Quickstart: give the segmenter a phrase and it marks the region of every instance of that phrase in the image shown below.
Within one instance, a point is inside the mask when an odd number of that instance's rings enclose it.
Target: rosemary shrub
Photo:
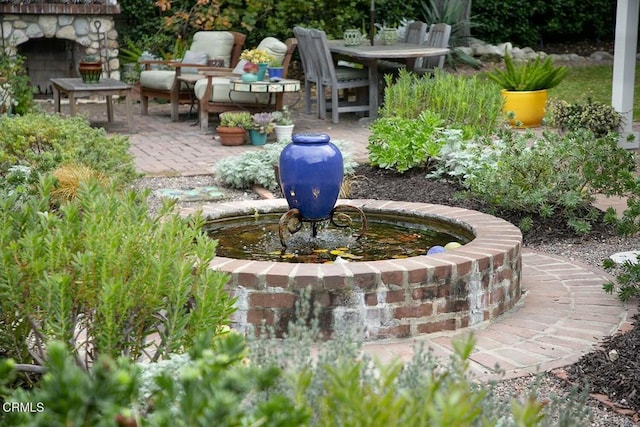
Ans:
[[[28,199],[17,210],[14,202],[18,195],[10,195],[0,200],[0,244],[3,248],[0,259],[0,347],[4,354],[20,363],[41,365],[45,359],[45,345],[51,340],[59,340],[65,343],[78,363],[85,367],[92,365],[99,355],[122,356],[137,360],[143,357],[153,360],[184,350],[201,331],[217,331],[228,322],[235,301],[222,289],[228,277],[207,267],[214,256],[216,242],[209,239],[201,229],[204,220],[197,215],[186,220],[170,213],[172,207],[168,202],[157,216],[151,217],[145,201],[146,194],[118,193],[100,186],[94,181],[81,183],[77,196],[54,211],[49,210],[54,179],[46,178],[40,186],[41,193]]]
[[[475,135],[490,135],[504,122],[501,116],[502,99],[498,91],[492,86],[474,76],[459,76],[437,69],[433,78],[427,75],[420,77],[401,69],[399,76],[394,83],[390,75],[385,76],[386,85],[385,94],[385,101],[380,111],[380,117],[385,118],[396,118],[415,119],[425,110],[437,113],[444,121],[444,127],[462,129],[467,139]]]

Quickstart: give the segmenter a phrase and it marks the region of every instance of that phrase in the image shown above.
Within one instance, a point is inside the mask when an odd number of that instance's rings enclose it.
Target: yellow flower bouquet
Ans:
[[[242,52],[240,58],[255,64],[262,63],[269,63],[273,59],[273,55],[266,51],[261,49],[247,49]]]

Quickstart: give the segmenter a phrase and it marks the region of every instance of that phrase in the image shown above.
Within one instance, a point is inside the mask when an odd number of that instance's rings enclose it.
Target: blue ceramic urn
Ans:
[[[279,161],[279,168],[280,184],[290,209],[297,208],[304,220],[315,221],[329,218],[331,212],[338,198],[343,178],[343,158],[341,152],[330,140],[329,135],[314,133],[293,134],[292,141],[282,150]]]

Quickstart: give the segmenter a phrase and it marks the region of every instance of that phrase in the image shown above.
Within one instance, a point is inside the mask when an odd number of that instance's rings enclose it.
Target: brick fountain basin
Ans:
[[[445,330],[454,330],[471,326],[496,318],[514,306],[521,296],[521,255],[522,235],[517,227],[499,218],[472,210],[431,204],[373,200],[343,200],[336,204],[346,203],[359,207],[366,213],[394,214],[443,221],[465,230],[475,236],[469,243],[441,254],[374,261],[322,264],[310,264],[246,260],[216,257],[209,267],[229,274],[228,291],[237,298],[237,311],[232,318],[235,329],[246,330],[251,326],[272,325],[279,334],[285,331],[289,322],[296,318],[295,304],[305,289],[309,290],[314,307],[320,307],[319,321],[321,330],[327,338],[345,328],[359,328],[365,339],[404,338]],[[284,199],[204,204],[198,207],[209,221],[255,214],[284,213],[288,208]],[[193,213],[196,209],[183,209],[182,215]]]

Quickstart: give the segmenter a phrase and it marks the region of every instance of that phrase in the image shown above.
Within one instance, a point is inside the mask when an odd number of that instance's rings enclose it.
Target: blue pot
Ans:
[[[279,167],[280,185],[290,208],[297,208],[304,219],[315,221],[329,218],[331,212],[338,198],[343,178],[343,158],[340,151],[330,140],[330,136],[325,134],[303,133],[293,135],[292,141],[282,150],[279,161]]]
[[[284,68],[280,67],[268,67],[267,69],[268,71],[269,79],[278,78],[282,79],[283,77],[284,72]]]
[[[250,137],[250,141],[252,145],[264,145],[268,142],[267,141],[268,134],[263,132],[263,133],[253,129],[249,130]]]
[[[258,63],[258,70],[256,74],[257,75],[257,79],[258,81],[262,81],[265,79],[265,75],[268,65],[268,63]]]

